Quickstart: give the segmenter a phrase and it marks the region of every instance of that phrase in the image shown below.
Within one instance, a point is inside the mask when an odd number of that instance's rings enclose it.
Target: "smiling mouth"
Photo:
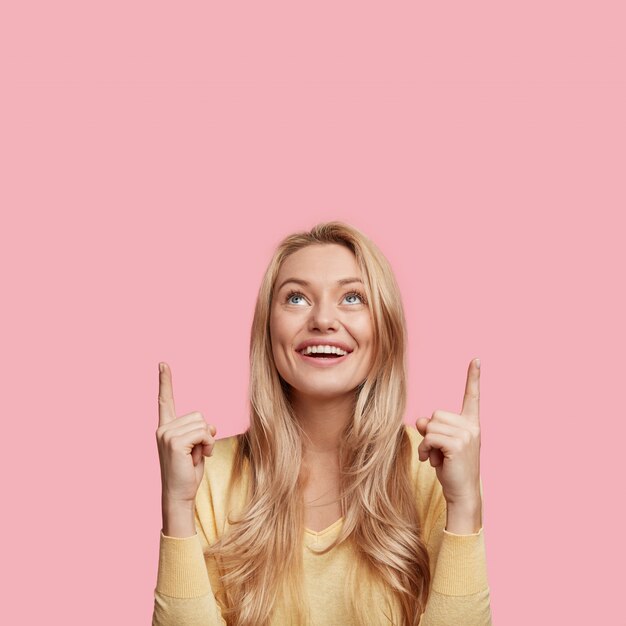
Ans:
[[[297,354],[306,362],[310,365],[320,367],[326,367],[341,363],[350,356],[351,352],[348,352],[342,355],[327,353],[314,353],[306,354],[301,351],[297,351]]]
[[[317,345],[319,346],[310,345],[296,351],[302,355],[317,358],[337,358],[345,356],[351,353],[352,350],[333,345]]]

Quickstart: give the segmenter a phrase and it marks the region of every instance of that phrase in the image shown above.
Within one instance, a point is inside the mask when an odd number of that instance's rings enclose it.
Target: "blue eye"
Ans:
[[[292,302],[290,302],[293,297],[299,298],[303,298],[303,296],[300,292],[293,291],[288,294],[288,295],[286,299],[286,302],[292,304],[296,304]]]
[[[347,294],[346,294],[345,298],[357,297],[361,300],[361,304],[365,302],[365,300],[364,296],[360,293],[355,291]],[[357,303],[359,302],[355,302],[355,304]]]

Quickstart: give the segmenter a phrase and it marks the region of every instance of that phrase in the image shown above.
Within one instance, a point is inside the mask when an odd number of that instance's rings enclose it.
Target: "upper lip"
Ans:
[[[300,351],[310,346],[326,345],[333,346],[337,347],[347,352],[351,352],[354,350],[347,345],[341,342],[326,340],[319,338],[317,339],[312,339],[306,340],[302,342],[296,347],[296,351]]]

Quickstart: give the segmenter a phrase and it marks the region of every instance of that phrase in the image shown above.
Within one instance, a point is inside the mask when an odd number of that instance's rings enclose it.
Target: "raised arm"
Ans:
[[[204,477],[204,456],[211,456],[214,444],[215,427],[207,424],[201,414],[196,412],[176,418],[171,373],[167,364],[160,364],[159,387],[159,426],[156,433],[162,480],[162,503],[163,525],[160,535],[159,561],[156,587],[154,594],[153,626],[227,626],[211,587],[201,539],[196,528],[200,526],[195,503],[196,495]]]
[[[434,485],[432,501],[429,507],[429,527],[426,539],[431,559],[432,576],[429,598],[419,626],[491,626],[490,596],[488,582],[482,516],[482,483],[480,477],[480,443],[479,398],[480,364],[478,360],[472,360],[469,365],[461,414],[436,410],[431,419],[420,418],[415,426],[423,438],[418,446],[419,462],[430,461],[430,465],[435,468],[437,480]]]

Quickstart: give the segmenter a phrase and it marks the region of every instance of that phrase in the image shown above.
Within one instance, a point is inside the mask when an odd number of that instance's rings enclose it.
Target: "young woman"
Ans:
[[[263,279],[256,304],[250,343],[250,426],[244,434],[215,440],[216,429],[198,412],[176,417],[171,372],[166,363],[160,364],[158,448],[161,469],[163,520],[153,618],[153,626],[219,625],[246,626],[330,625],[475,626],[492,624],[482,524],[482,493],[479,469],[479,362],[470,361],[461,414],[439,410],[417,421],[417,430],[402,423],[406,404],[406,327],[400,294],[389,263],[374,244],[353,226],[331,221],[285,238],[276,250]]]

